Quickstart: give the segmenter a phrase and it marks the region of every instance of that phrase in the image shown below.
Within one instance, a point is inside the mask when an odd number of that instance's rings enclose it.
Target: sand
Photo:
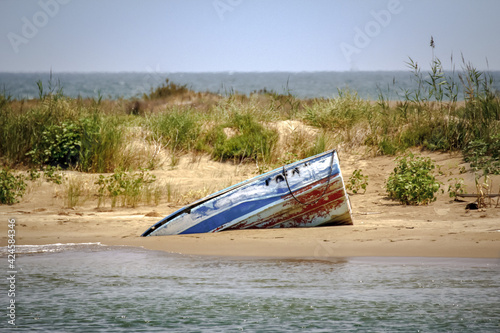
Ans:
[[[439,194],[437,201],[425,206],[404,206],[388,198],[384,189],[385,180],[394,167],[394,157],[368,157],[363,154],[340,152],[341,168],[346,180],[356,168],[361,168],[364,174],[369,176],[369,184],[366,193],[351,195],[354,225],[346,226],[310,228],[227,231],[211,234],[198,234],[171,236],[140,237],[141,233],[164,216],[180,208],[183,204],[174,204],[162,201],[158,206],[139,206],[135,208],[110,208],[109,202],[104,208],[96,209],[97,199],[90,200],[72,209],[64,208],[62,185],[40,182],[16,205],[0,205],[0,246],[7,246],[8,219],[15,219],[17,245],[33,245],[63,243],[100,243],[106,245],[138,246],[146,248],[190,255],[307,258],[371,256],[500,258],[500,208],[495,208],[496,201],[486,209],[466,211],[466,202],[457,202],[450,199],[447,193]],[[254,176],[255,165],[236,165],[211,161],[205,157],[184,156],[177,168],[166,167],[154,172],[159,179],[171,182],[175,187],[206,194],[234,183]],[[474,173],[458,174],[461,166],[468,168],[459,155],[423,152],[441,165],[442,175],[438,178],[447,184],[443,187],[446,191],[449,178],[465,178],[468,193],[475,193]],[[500,177],[492,177],[493,192],[498,192]],[[74,173],[70,176],[91,177]],[[467,202],[475,201],[468,197]]]

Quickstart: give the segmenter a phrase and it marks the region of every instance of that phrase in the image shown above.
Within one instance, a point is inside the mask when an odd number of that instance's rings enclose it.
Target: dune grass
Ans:
[[[461,151],[474,170],[486,174],[500,174],[500,98],[488,73],[479,71],[464,60],[458,75],[446,73],[439,59],[434,58],[429,72],[424,73],[412,59],[407,62],[415,82],[413,89],[398,91],[400,101],[392,101],[381,92],[377,101],[362,100],[355,91],[340,90],[336,98],[299,99],[287,92],[282,94],[270,91],[255,92],[249,95],[232,94],[227,96],[192,92],[186,87],[168,81],[138,101],[70,98],[64,95],[62,89],[50,84],[47,90],[39,81],[39,98],[34,100],[16,100],[5,94],[0,94],[0,164],[6,167],[40,169],[51,167],[93,173],[127,172],[144,169],[153,169],[162,165],[159,156],[170,156],[170,167],[176,167],[181,154],[209,154],[213,160],[235,163],[255,163],[259,172],[331,149],[363,149],[373,155],[396,155],[412,147],[442,151]],[[79,198],[74,185],[68,184],[68,197]],[[145,190],[151,198],[145,201],[155,201],[155,188]],[[175,190],[170,187],[160,195],[172,196]],[[133,199],[126,199],[124,205],[134,205]],[[71,200],[67,204],[71,206],[77,204]]]

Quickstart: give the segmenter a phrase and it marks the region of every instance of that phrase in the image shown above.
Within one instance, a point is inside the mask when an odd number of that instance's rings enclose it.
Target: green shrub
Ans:
[[[456,199],[458,195],[466,193],[465,192],[466,185],[464,183],[464,179],[462,178],[454,178],[448,180],[449,182],[454,181],[454,183],[450,184],[448,187],[448,193],[450,198],[452,198]]]
[[[47,166],[43,169],[44,171],[44,177],[47,182],[52,182],[59,185],[62,184],[63,177],[61,173],[56,171],[60,170],[59,169],[58,167],[48,166]]]
[[[430,158],[418,157],[411,153],[396,159],[396,166],[386,182],[386,188],[390,198],[397,200],[406,205],[425,205],[436,200],[436,193],[439,191],[441,183],[437,181],[433,173],[435,166],[434,162]]]
[[[358,191],[363,190],[364,194],[368,185],[368,176],[363,175],[361,169],[356,169],[351,176],[348,181],[346,185],[346,188],[350,190],[355,194],[359,193],[358,192]]]
[[[37,140],[33,143],[32,149],[25,155],[31,159],[30,162],[36,165],[46,165],[64,168],[75,168],[81,171],[88,172],[108,172],[118,166],[120,162],[118,157],[121,153],[122,141],[122,129],[120,125],[120,121],[115,117],[110,116],[106,117],[96,113],[90,116],[86,116],[78,120],[65,121],[59,124],[50,124],[45,127]]]
[[[29,177],[27,178],[31,181],[35,181],[41,177],[41,176],[40,172],[36,169],[31,168],[28,172]]]
[[[18,202],[18,198],[20,198],[24,195],[26,188],[25,178],[23,175],[19,175],[15,176],[7,169],[2,169],[0,172],[0,204],[7,204],[11,205]]]
[[[53,166],[58,166],[65,168],[76,165],[79,155],[81,143],[80,139],[81,135],[81,127],[77,124],[73,122],[65,122],[59,125],[49,125],[42,133],[41,139],[30,152],[26,154],[32,156],[32,161],[37,164],[47,164]]]

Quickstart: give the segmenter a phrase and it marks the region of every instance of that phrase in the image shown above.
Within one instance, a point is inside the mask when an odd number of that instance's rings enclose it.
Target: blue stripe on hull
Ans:
[[[246,215],[254,211],[258,210],[275,202],[281,199],[280,197],[272,197],[263,200],[259,200],[241,203],[233,207],[229,210],[222,213],[206,219],[194,226],[180,233],[180,234],[201,233],[211,232],[219,228],[223,225],[227,223],[237,219],[242,216]]]

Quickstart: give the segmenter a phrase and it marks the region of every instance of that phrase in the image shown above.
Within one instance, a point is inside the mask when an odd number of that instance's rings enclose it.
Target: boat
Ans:
[[[352,225],[351,206],[345,187],[340,168],[338,155],[335,149],[281,167],[242,182],[217,192],[190,204],[167,216],[152,226],[141,235],[148,236],[219,232],[224,230],[307,227],[329,226],[336,225]]]

